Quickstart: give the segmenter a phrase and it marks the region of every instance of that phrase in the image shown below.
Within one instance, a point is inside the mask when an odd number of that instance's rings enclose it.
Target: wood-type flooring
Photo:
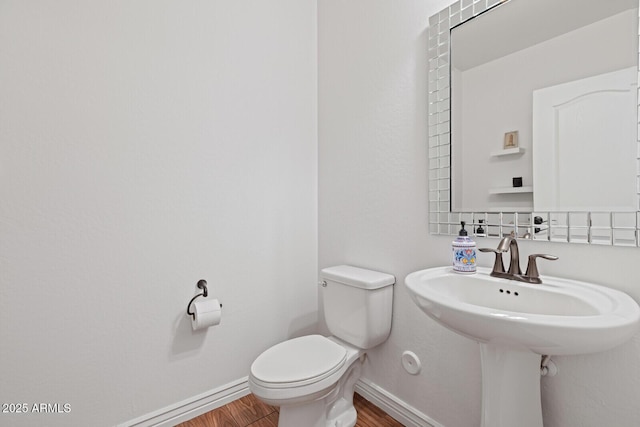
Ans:
[[[277,427],[278,421],[278,408],[263,403],[250,394],[221,407],[178,425],[177,427]],[[356,393],[354,397],[354,405],[358,414],[358,419],[355,427],[402,427],[403,425],[388,415],[383,411]]]

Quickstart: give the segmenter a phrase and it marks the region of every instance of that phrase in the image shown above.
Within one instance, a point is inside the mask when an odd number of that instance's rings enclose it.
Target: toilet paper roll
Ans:
[[[216,299],[206,298],[202,298],[192,303],[192,310],[194,314],[192,317],[192,327],[193,331],[207,328],[219,324],[221,319],[221,307],[219,301]]]

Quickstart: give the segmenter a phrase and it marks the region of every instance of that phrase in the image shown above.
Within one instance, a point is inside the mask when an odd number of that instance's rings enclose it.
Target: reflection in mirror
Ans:
[[[571,15],[559,20],[560,9],[545,1],[513,0],[451,30],[452,211],[556,210],[635,210],[635,125],[637,42],[637,11],[629,0],[598,3],[587,8],[567,7],[572,0],[561,0]],[[505,134],[517,130],[519,136],[517,145],[503,141]],[[555,22],[539,26],[550,12],[554,10]],[[522,187],[513,187],[513,177],[522,177]],[[610,171],[605,174],[592,173],[602,169]]]
[[[579,0],[490,0],[482,1],[460,0],[429,20],[429,170],[430,232],[438,234],[455,234],[455,225],[464,217],[476,234],[498,236],[514,232],[538,240],[637,246],[638,211],[638,103],[637,99],[638,63],[638,0],[615,0],[585,4]]]
[[[579,79],[533,91],[533,134],[532,143],[533,165],[533,205],[536,210],[567,211],[632,211],[636,209],[636,161],[634,153],[637,138],[635,107],[637,103],[637,69],[634,65],[616,70]]]

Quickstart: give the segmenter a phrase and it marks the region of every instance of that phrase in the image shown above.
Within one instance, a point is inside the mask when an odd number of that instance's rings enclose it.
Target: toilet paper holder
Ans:
[[[202,279],[197,282],[197,286],[198,288],[203,290],[203,292],[194,296],[190,301],[187,308],[187,314],[192,316],[192,317],[195,321],[195,315],[196,314],[191,311],[191,306],[194,301],[199,297],[201,296],[205,298],[208,296],[207,280]],[[222,304],[220,304],[220,307],[222,307]]]

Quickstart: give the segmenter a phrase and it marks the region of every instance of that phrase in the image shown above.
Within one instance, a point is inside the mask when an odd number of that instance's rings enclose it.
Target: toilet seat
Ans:
[[[343,368],[347,359],[347,350],[337,343],[321,335],[310,335],[289,340],[276,345],[267,350],[258,357],[251,366],[251,380],[255,383],[271,389],[278,388],[291,388],[300,387],[320,382]]]

